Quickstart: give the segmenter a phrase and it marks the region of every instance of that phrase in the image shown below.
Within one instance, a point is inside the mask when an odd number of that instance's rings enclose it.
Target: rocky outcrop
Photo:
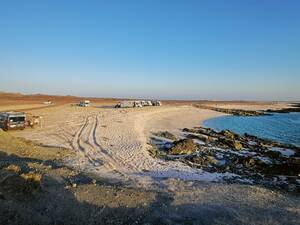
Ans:
[[[198,148],[197,146],[192,139],[181,139],[183,140],[175,141],[173,147],[169,149],[169,154],[175,155],[186,154],[190,154],[195,152]]]
[[[229,173],[237,175],[226,181],[233,182],[249,182],[295,192],[300,192],[300,147],[276,142],[271,140],[259,138],[248,134],[240,135],[229,130],[225,130],[217,132],[210,128],[196,127],[191,129],[186,128],[182,130],[186,134],[186,138],[167,144],[172,147],[165,147],[157,151],[165,152],[164,158],[168,160],[178,160],[190,166],[195,167],[208,172]],[[174,154],[179,156],[174,158]]]
[[[172,140],[177,140],[177,137],[173,134],[167,131],[162,131],[160,132],[154,133],[155,136],[166,138]]]
[[[273,110],[273,109],[266,110],[267,113],[285,113],[296,112],[300,112],[300,103],[295,103],[291,105],[292,107],[280,109]]]
[[[220,108],[204,105],[196,105],[196,107],[200,108],[213,110],[215,111],[224,113],[239,116],[258,116],[269,115],[268,113],[260,111],[248,110],[236,109],[232,109]]]

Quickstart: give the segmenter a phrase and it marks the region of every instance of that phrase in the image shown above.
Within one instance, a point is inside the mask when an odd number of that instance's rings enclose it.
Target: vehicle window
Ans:
[[[10,117],[9,120],[11,122],[24,122],[25,121],[25,117]]]

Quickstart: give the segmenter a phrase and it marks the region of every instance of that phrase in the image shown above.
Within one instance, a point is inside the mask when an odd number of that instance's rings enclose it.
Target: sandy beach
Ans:
[[[115,109],[111,107],[106,107],[94,105],[93,107],[83,108],[67,105],[35,110],[31,109],[29,113],[42,116],[42,126],[38,128],[14,132],[14,134],[47,146],[57,146],[71,149],[77,154],[74,158],[66,160],[67,164],[83,171],[97,174],[103,177],[111,177],[125,181],[134,180],[134,184],[145,186],[150,185],[158,178],[178,178],[186,180],[216,181],[225,176],[231,176],[231,174],[212,174],[196,169],[191,168],[179,162],[169,162],[154,158],[149,154],[148,149],[152,147],[148,144],[154,132],[163,131],[170,131],[180,136],[182,128],[192,128],[196,126],[200,126],[204,120],[215,117],[225,115],[211,110],[197,108],[190,105],[170,105],[159,107],[147,107],[139,109]],[[283,106],[282,102],[281,104],[258,104],[254,105],[254,109],[279,108]],[[241,108],[249,108],[249,105],[237,105]],[[235,106],[227,104],[230,108]]]
[[[63,104],[58,106],[24,110],[29,114],[42,116],[41,125],[34,128],[27,128],[22,131],[10,131],[11,135],[42,144],[46,151],[63,161],[62,167],[39,171],[44,165],[45,161],[33,168],[48,177],[43,183],[48,194],[43,194],[35,204],[30,206],[30,211],[25,214],[31,218],[43,212],[45,200],[49,209],[45,221],[55,221],[59,218],[63,221],[67,218],[76,218],[79,224],[84,224],[87,220],[94,221],[109,221],[113,224],[120,218],[124,221],[132,221],[128,214],[132,215],[132,219],[140,218],[153,224],[171,224],[175,221],[182,223],[188,218],[193,221],[205,224],[226,224],[233,221],[237,224],[270,224],[295,224],[299,215],[299,199],[290,195],[258,186],[238,184],[230,184],[222,182],[222,178],[233,175],[229,173],[209,173],[189,166],[180,162],[162,160],[151,156],[149,152],[151,138],[156,131],[169,131],[179,136],[182,128],[192,128],[201,124],[206,119],[224,115],[218,112],[194,107],[190,104],[169,104],[159,107],[149,107],[130,109],[116,109],[106,104],[98,104],[85,108]],[[47,154],[43,155],[43,151],[37,153],[30,150],[26,153],[19,154],[20,149],[17,145],[14,153],[20,155],[25,160],[33,158],[47,159]],[[280,108],[283,104],[256,104],[254,109]],[[63,147],[73,154],[56,155],[52,147]],[[22,215],[29,203],[25,202],[20,205],[16,203],[14,209],[18,210],[18,215]],[[79,176],[77,183],[69,185],[71,179]],[[238,105],[242,108],[252,108],[247,104]],[[265,208],[264,215],[259,214],[261,207]],[[82,209],[89,209],[89,213],[81,213]],[[234,104],[227,103],[229,107],[236,108]],[[2,207],[13,207],[8,203]],[[287,217],[280,217],[281,214],[290,215]],[[42,221],[36,217],[37,224]],[[91,183],[92,176],[96,183]],[[105,215],[97,213],[105,211]],[[289,221],[284,219],[294,217]],[[274,214],[274,210],[281,213]]]

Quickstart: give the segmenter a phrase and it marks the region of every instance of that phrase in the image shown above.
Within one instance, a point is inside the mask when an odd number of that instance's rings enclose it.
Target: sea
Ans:
[[[300,112],[294,112],[292,113],[273,113],[269,116],[255,116],[251,117],[241,116],[233,116],[233,115],[217,117],[204,121],[203,124],[206,127],[212,128],[217,131],[220,131],[226,129],[233,131],[240,134],[244,134],[245,133],[257,136],[263,138],[265,138],[283,143],[296,145],[296,146],[300,147]]]

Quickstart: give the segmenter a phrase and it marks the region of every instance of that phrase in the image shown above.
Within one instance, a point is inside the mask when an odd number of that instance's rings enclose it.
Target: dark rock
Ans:
[[[198,148],[197,146],[192,139],[182,139],[178,141],[176,141],[174,142],[174,146],[169,150],[169,154],[177,155],[180,154],[190,154],[196,151]]]
[[[226,145],[230,148],[236,150],[241,150],[243,146],[242,145],[239,141],[236,141],[231,139],[225,138],[220,139],[222,138],[218,139],[220,140],[220,142]]]
[[[226,137],[227,138],[232,139],[236,139],[234,138],[238,137],[238,135],[231,131],[227,130],[223,130],[218,134],[220,134]]]
[[[276,159],[281,157],[283,155],[279,152],[275,151],[266,151],[265,154],[267,156],[271,158],[272,158]]]
[[[160,132],[154,133],[154,135],[157,135],[155,136],[166,138],[172,140],[177,140],[177,137],[173,134],[167,131],[162,131]]]
[[[208,109],[223,113],[230,114],[238,116],[257,116],[270,115],[270,114],[263,112],[250,110],[234,109],[219,108],[203,105],[197,105],[196,107]]]
[[[256,163],[256,162],[253,158],[249,157],[245,158],[243,160],[243,165],[249,168],[249,167],[253,167]]]

